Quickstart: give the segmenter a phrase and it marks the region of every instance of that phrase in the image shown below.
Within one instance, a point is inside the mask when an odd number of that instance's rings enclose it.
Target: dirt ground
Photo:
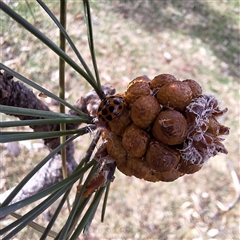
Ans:
[[[228,155],[221,154],[209,160],[200,171],[192,175],[187,175],[171,183],[151,183],[132,177],[127,177],[117,170],[110,191],[104,224],[100,220],[101,208],[94,219],[88,234],[79,238],[92,240],[109,239],[196,239],[240,239],[240,207],[239,203],[230,211],[222,212],[236,197],[239,190],[239,182],[234,182],[232,177],[235,173],[239,178],[239,137],[240,133],[239,122],[239,107],[240,59],[239,40],[240,28],[239,21],[240,5],[238,1],[206,1],[202,0],[190,1],[172,1],[168,0],[154,1],[109,1],[91,1],[93,26],[96,52],[99,72],[102,84],[110,84],[116,88],[117,92],[124,92],[129,81],[140,75],[146,75],[150,78],[162,73],[169,73],[180,79],[196,79],[202,86],[204,93],[215,95],[221,103],[222,108],[228,107],[227,113],[220,121],[230,128],[230,134],[224,142],[228,150]],[[1,62],[56,94],[58,93],[58,57],[29,33],[2,12],[0,16],[2,24],[1,41]],[[10,153],[5,145],[1,145],[1,193],[17,184],[28,171],[46,155],[47,151],[41,141],[19,142],[21,153],[17,158]],[[87,38],[81,1],[68,1],[67,31],[87,62],[91,67],[91,59],[87,44]],[[58,30],[46,14],[35,2],[29,1],[31,12],[24,1],[8,1],[9,5],[55,42],[58,43]],[[90,89],[89,84],[67,65],[66,70],[66,94],[68,102],[73,103],[84,93]],[[90,135],[76,140],[76,159],[79,161],[92,137],[94,136]],[[13,239],[39,239],[39,235],[28,227]],[[53,230],[58,230],[65,220],[67,209],[66,206]],[[55,209],[51,209],[37,219],[38,223],[46,225],[48,213]],[[58,17],[59,11],[57,2],[46,3]],[[58,111],[49,99],[43,99],[53,111]],[[71,49],[67,45],[67,53],[78,62]],[[13,220],[9,217],[3,223],[4,227]],[[7,116],[1,115],[2,121],[11,119]],[[234,168],[231,173],[230,167]]]

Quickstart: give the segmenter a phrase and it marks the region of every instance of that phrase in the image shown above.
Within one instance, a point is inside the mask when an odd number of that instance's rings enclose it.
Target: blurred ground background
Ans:
[[[229,212],[218,216],[219,203],[227,205],[234,200],[236,193],[227,162],[230,161],[238,175],[240,171],[239,162],[239,116],[240,50],[239,46],[240,26],[240,2],[235,0],[223,1],[218,0],[210,1],[176,1],[162,0],[154,1],[127,0],[123,1],[91,1],[93,26],[96,52],[100,76],[103,84],[111,84],[120,92],[125,91],[128,82],[138,76],[145,74],[151,78],[162,73],[169,73],[180,79],[195,79],[201,84],[205,93],[214,94],[221,103],[222,108],[228,107],[228,112],[220,121],[232,129],[224,143],[229,151],[228,155],[220,155],[210,159],[200,172],[183,177],[172,183],[150,183],[131,177],[127,177],[117,171],[110,192],[104,224],[100,222],[100,208],[85,239],[178,239],[240,239],[240,208],[239,203]],[[58,93],[58,57],[11,19],[1,12],[1,62],[56,94]],[[40,141],[19,142],[21,154],[15,158],[4,145],[0,146],[1,156],[1,192],[15,186],[29,170],[48,153]],[[46,14],[35,2],[29,0],[30,10],[25,1],[5,1],[15,10],[51,39],[58,43],[58,30]],[[67,30],[86,61],[91,65],[81,1],[68,1]],[[91,88],[86,81],[67,65],[66,74],[66,99],[72,104],[84,93]],[[76,160],[80,160],[85,148],[93,136],[87,136],[76,141]],[[39,239],[39,235],[29,227],[13,239]],[[59,10],[57,0],[46,4],[59,17]],[[66,207],[59,221],[54,227],[55,230],[59,229],[68,213]],[[47,225],[47,216],[54,209],[50,209],[47,213],[37,219],[38,223]],[[55,105],[48,99],[43,99],[53,111],[58,111]],[[67,53],[78,61],[68,45]],[[9,217],[4,220],[3,225],[8,224],[13,220]],[[2,122],[10,117],[1,115]]]

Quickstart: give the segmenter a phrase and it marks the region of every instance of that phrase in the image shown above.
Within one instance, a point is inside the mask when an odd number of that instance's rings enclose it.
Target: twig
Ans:
[[[228,168],[230,171],[233,183],[235,190],[235,197],[233,201],[226,206],[222,203],[218,201],[216,204],[220,210],[220,211],[217,212],[214,217],[216,217],[224,214],[228,212],[236,206],[236,205],[240,200],[240,184],[239,179],[232,163],[228,160],[227,159],[227,164]]]
[[[13,80],[13,77],[6,72],[2,73],[0,71],[0,104],[4,105],[11,106],[41,110],[50,111],[50,109],[42,102],[37,98],[33,92],[20,82]],[[16,202],[26,198],[62,180],[62,171],[61,156],[57,155],[50,160],[43,166],[39,172],[35,174],[31,180],[24,187],[17,195],[12,202]],[[76,168],[77,164],[74,158],[74,145],[72,141],[70,144],[68,144],[66,149],[67,153],[67,170],[69,176],[75,168]],[[59,130],[59,124],[50,124],[48,125],[38,125],[30,126],[33,130],[37,132],[46,131],[55,131]],[[50,139],[44,139],[44,143],[48,147],[50,151],[56,148],[60,144],[59,138],[54,138]],[[14,188],[11,189],[0,195],[0,200],[2,203]],[[22,120],[36,119],[39,117],[20,116],[19,114],[17,117]],[[79,126],[76,124],[69,124],[66,129],[73,129]]]
[[[31,179],[21,190],[16,196],[11,203],[12,204],[19,201],[31,196],[45,189],[62,180],[62,168],[61,155],[55,155],[55,157],[48,161]],[[77,165],[75,161],[68,161],[67,164],[68,170],[68,174],[70,175]],[[14,189],[16,187],[14,187],[1,194],[0,197],[0,203],[2,203]],[[71,148],[73,148],[74,147],[72,143]]]
[[[13,77],[6,72],[2,73],[0,71],[0,104],[4,105],[41,110],[50,111],[50,109],[42,102],[37,98],[33,92],[20,82],[13,80]],[[62,180],[62,171],[61,156],[59,154],[53,158],[36,174],[34,176],[17,195],[12,202],[17,202],[46,188],[51,186],[61,180]],[[92,116],[96,116],[100,99],[95,91],[93,90],[87,93],[77,100],[74,105],[79,109]],[[74,143],[67,144],[67,171],[69,176],[76,167],[77,164],[74,158]],[[38,125],[30,126],[33,130],[38,132],[43,131],[59,131],[59,124],[50,124],[48,125]],[[51,150],[55,149],[60,144],[59,138],[44,139],[45,145]],[[101,87],[107,96],[115,93],[115,89],[108,85]],[[14,188],[12,188],[0,195],[0,202],[3,202]],[[66,124],[66,129],[76,129],[80,124]],[[15,116],[22,120],[35,119],[38,117],[20,116]],[[73,115],[77,115],[77,113],[72,110],[68,112]],[[93,144],[95,146],[97,139],[95,140]],[[98,133],[96,138],[99,137]],[[88,158],[87,154],[85,157]]]

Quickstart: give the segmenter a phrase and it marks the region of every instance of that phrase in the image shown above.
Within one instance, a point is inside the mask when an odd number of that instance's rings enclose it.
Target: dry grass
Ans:
[[[95,218],[86,239],[213,239],[239,239],[240,210],[239,203],[229,212],[219,215],[218,202],[223,203],[226,207],[235,197],[235,188],[227,164],[227,160],[231,162],[239,176],[239,112],[239,55],[239,14],[240,8],[238,1],[137,1],[110,1],[92,2],[92,13],[95,42],[99,71],[102,82],[112,84],[120,92],[125,90],[128,82],[137,76],[145,74],[151,78],[161,73],[170,73],[181,79],[191,78],[196,80],[203,86],[204,92],[214,94],[222,104],[223,108],[228,107],[229,111],[221,121],[232,130],[225,143],[229,152],[228,156],[220,155],[210,160],[201,171],[193,175],[189,175],[171,183],[150,183],[134,178],[127,177],[118,172],[114,181],[111,186],[106,215],[104,223],[100,223],[100,213]],[[16,71],[35,81],[53,92],[57,94],[58,87],[58,57],[32,36],[7,17],[1,14],[1,20],[3,24],[2,41],[2,62]],[[1,187],[2,192],[16,184],[34,164],[40,161],[47,152],[44,148],[40,150],[29,149],[21,145],[21,154],[17,159],[10,155],[5,146],[1,146],[2,157],[1,170],[1,177],[7,181]],[[67,29],[84,58],[90,65],[90,57],[87,45],[86,31],[83,19],[76,14],[82,14],[81,1],[70,1],[69,5]],[[15,2],[10,5],[57,43],[58,31],[42,10],[34,2],[29,3],[34,14],[35,21],[23,2]],[[71,69],[67,66],[67,94],[69,102],[74,103],[82,94],[90,89],[89,85]],[[85,145],[92,137],[88,135],[88,139],[76,141],[76,160],[81,159]],[[15,239],[39,239],[39,235],[27,228],[25,232],[18,235]],[[54,228],[58,229],[63,222],[68,210],[64,209],[62,219]],[[47,225],[46,215],[38,218],[40,224]],[[58,9],[55,4],[48,4],[58,16]],[[5,225],[10,222],[10,217],[4,220]],[[49,102],[49,106],[56,111],[56,107]],[[72,52],[68,49],[69,55],[76,59]]]

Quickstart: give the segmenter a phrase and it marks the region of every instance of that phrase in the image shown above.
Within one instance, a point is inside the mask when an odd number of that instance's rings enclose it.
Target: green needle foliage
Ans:
[[[2,2],[0,2],[0,6],[2,10],[17,22],[22,25],[22,26],[36,37],[65,61],[74,69],[87,80],[97,92],[97,93],[100,92],[97,84],[95,80],[93,79],[78,65],[59,47],[47,37],[32,25],[18,14],[12,10],[12,9]]]
[[[0,123],[0,127],[4,130],[10,128],[22,126],[34,126],[54,124],[61,125],[61,130],[57,131],[24,132],[12,131],[1,131],[0,143],[5,143],[15,141],[56,138],[66,136],[66,139],[62,138],[60,144],[56,147],[37,165],[22,180],[2,203],[0,207],[0,218],[10,214],[16,218],[12,223],[0,230],[0,235],[4,235],[2,239],[6,240],[12,238],[28,225],[33,228],[42,233],[41,240],[51,237],[57,239],[77,239],[82,232],[88,230],[104,193],[106,191],[104,199],[102,214],[102,221],[104,215],[110,183],[108,179],[106,184],[93,193],[83,198],[83,195],[88,183],[96,174],[100,166],[97,160],[93,158],[92,153],[95,148],[100,136],[98,131],[80,163],[71,174],[61,181],[31,196],[17,202],[12,202],[17,195],[32,178],[42,167],[64,148],[65,148],[75,139],[96,129],[96,125],[92,123],[92,119],[89,115],[68,103],[64,99],[65,83],[64,77],[65,61],[76,71],[94,88],[100,99],[104,99],[104,94],[101,88],[94,48],[93,34],[89,1],[83,0],[83,5],[86,21],[89,48],[94,69],[94,76],[65,29],[66,13],[67,1],[60,1],[62,7],[61,18],[60,22],[47,6],[47,5],[40,0],[36,0],[54,22],[61,32],[60,47],[42,33],[25,19],[4,3],[0,1],[0,8],[4,12],[37,38],[60,57],[60,95],[59,97],[1,63],[0,68],[26,84],[74,111],[77,115],[64,114],[64,107],[59,113],[55,112],[11,106],[0,105],[0,112],[10,115],[32,117],[25,120],[8,121]],[[63,206],[66,202],[73,186],[78,181],[82,188],[76,194],[75,199],[71,207],[68,218],[59,233],[52,231],[52,226],[58,222],[58,218]],[[33,220],[55,203],[60,198],[61,198],[46,228],[38,225]],[[81,67],[65,53],[65,41],[67,41],[70,45],[83,67]],[[42,199],[45,199],[30,211],[22,216],[14,212]],[[65,129],[64,124],[81,124],[83,123],[87,125],[78,129]]]

